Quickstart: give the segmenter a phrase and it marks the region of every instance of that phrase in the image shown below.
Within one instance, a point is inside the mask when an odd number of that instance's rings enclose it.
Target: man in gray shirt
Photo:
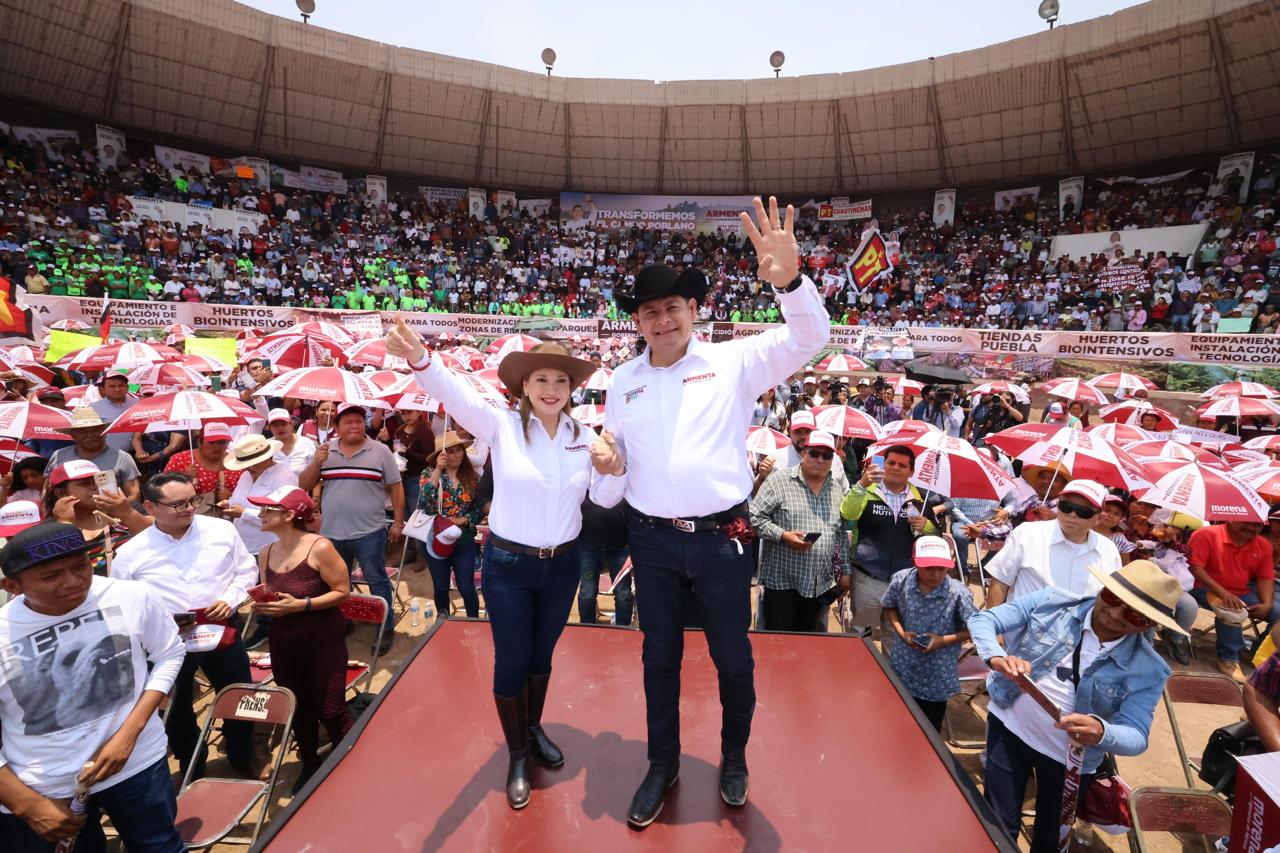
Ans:
[[[104,372],[99,380],[99,388],[102,398],[88,405],[109,425],[134,404],[137,400],[128,396],[128,382],[125,371],[116,371]],[[132,444],[132,433],[120,433],[105,436],[107,446],[126,453],[130,451]]]
[[[321,534],[330,540],[351,571],[358,561],[371,591],[386,600],[388,607],[383,643],[377,654],[384,654],[390,647],[394,638],[393,591],[387,572],[385,554],[388,536],[384,507],[389,498],[393,511],[394,521],[390,531],[391,542],[398,541],[403,536],[404,516],[404,494],[399,470],[392,452],[387,446],[369,438],[365,429],[365,410],[356,404],[344,404],[337,412],[335,439],[319,446],[311,462],[298,476],[299,486],[309,492],[318,484],[323,484]]]

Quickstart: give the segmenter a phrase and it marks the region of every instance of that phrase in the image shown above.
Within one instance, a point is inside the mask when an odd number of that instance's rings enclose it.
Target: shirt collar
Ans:
[[[641,361],[645,368],[653,371],[664,370],[669,370],[679,365],[695,354],[702,355],[706,354],[696,352],[711,345],[698,339],[694,334],[691,337],[684,356],[676,362],[664,368],[654,367],[650,360],[652,352],[651,348],[647,347],[644,355]]]

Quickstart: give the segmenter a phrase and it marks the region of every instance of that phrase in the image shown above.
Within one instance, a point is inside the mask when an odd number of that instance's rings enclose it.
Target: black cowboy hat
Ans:
[[[695,268],[690,268],[681,273],[664,264],[652,264],[643,268],[637,276],[630,292],[615,291],[614,299],[618,307],[630,314],[635,314],[641,304],[647,301],[672,295],[686,296],[701,303],[705,297],[708,289],[707,279],[701,271]]]

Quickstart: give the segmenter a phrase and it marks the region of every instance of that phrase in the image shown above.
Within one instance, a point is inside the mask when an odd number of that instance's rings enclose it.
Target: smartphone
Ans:
[[[101,470],[94,473],[93,478],[99,494],[113,493],[118,493],[119,489],[115,472],[114,470]]]
[[[216,373],[211,376],[211,391],[216,394],[222,390],[222,381],[221,374],[216,374]]]
[[[928,647],[931,641],[931,637],[926,633],[918,633],[913,635],[912,640],[913,644],[923,649]]]
[[[921,516],[921,511],[917,508],[914,502],[908,501],[903,508],[903,514],[908,518],[913,518]]]
[[[879,468],[883,470],[885,463],[885,457],[881,455],[877,455],[872,458],[871,462]]]
[[[804,541],[811,543],[815,542],[822,536],[821,532],[809,532],[804,535]]]
[[[278,600],[279,594],[268,590],[265,584],[260,584],[248,589],[248,594],[253,601],[261,603],[269,603]]]

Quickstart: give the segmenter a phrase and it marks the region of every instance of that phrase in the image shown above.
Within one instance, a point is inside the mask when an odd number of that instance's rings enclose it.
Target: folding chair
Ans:
[[[348,690],[355,690],[357,683],[367,678],[370,682],[379,657],[377,651],[381,645],[386,628],[387,602],[379,596],[356,593],[352,593],[340,608],[346,618],[356,622],[365,622],[377,625],[377,635],[374,645],[374,654],[371,664],[348,661],[345,684]]]
[[[270,685],[232,684],[219,691],[204,725],[177,799],[177,826],[184,842],[192,849],[209,847],[218,842],[253,845],[270,810],[281,764],[288,749],[296,701],[293,693],[286,688]],[[193,782],[191,778],[201,749],[206,746],[214,723],[226,720],[271,724],[273,734],[280,732],[280,745],[273,756],[269,781],[203,777]],[[261,799],[262,805],[250,837],[228,837]]]
[[[406,536],[402,550],[400,560],[398,565],[387,564],[386,570],[393,592],[393,596],[397,606],[396,619],[401,618],[407,612],[408,603],[401,588],[400,582],[407,552],[408,540]],[[368,582],[363,573],[363,567],[358,565],[350,574],[350,581],[353,586],[358,585],[369,587]]]
[[[271,667],[269,654],[263,654],[255,656],[251,651],[250,656],[250,673],[253,684],[268,684],[274,682],[274,676]]]
[[[1214,705],[1243,710],[1243,686],[1227,676],[1215,673],[1201,673],[1179,672],[1171,675],[1166,682],[1164,693],[1164,702],[1188,787],[1192,789],[1196,788],[1196,778],[1192,770],[1199,772],[1201,756],[1188,756],[1173,706],[1176,702],[1205,705]]]
[[[962,655],[958,663],[958,676],[962,686],[967,683],[979,685],[979,689],[972,694],[962,693],[966,705],[971,706],[974,700],[983,692],[985,683],[990,670],[986,664],[971,646]],[[960,740],[955,738],[951,727],[950,714],[944,721],[946,732],[946,742],[953,747],[963,749],[983,749],[986,744],[986,740]]]
[[[1148,848],[1144,832],[1166,832],[1200,835],[1206,853],[1213,853],[1217,838],[1231,834],[1232,810],[1223,799],[1209,792],[1171,787],[1143,786],[1132,791],[1129,800],[1132,822],[1132,839],[1136,841],[1137,853],[1147,853]]]

